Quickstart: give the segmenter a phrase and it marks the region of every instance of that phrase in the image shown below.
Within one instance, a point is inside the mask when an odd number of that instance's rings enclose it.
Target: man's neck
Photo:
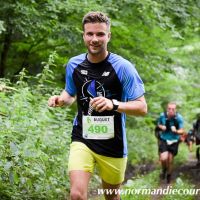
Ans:
[[[106,56],[107,58],[108,52],[109,51],[105,51],[105,53],[101,54],[94,54],[88,53],[87,58],[91,63],[98,63],[104,60],[105,60]]]
[[[168,115],[168,117],[169,119],[174,118],[175,118],[176,115]]]

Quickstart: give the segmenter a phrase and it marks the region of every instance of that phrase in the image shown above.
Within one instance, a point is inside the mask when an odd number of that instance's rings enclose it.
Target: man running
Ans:
[[[196,143],[197,148],[196,149],[197,166],[199,167],[200,165],[200,114],[198,114],[197,117],[197,119],[195,123],[193,124],[194,132]]]
[[[178,152],[178,147],[179,143],[180,135],[184,133],[183,126],[183,120],[182,116],[178,113],[176,111],[176,104],[172,102],[169,102],[167,106],[167,112],[161,113],[160,116],[158,123],[158,126],[162,132],[160,138],[159,149],[161,165],[162,165],[162,171],[161,178],[163,179],[167,178],[167,183],[170,183],[171,179],[172,169],[172,167],[174,156],[176,156]]]
[[[102,182],[103,189],[118,189],[123,181],[126,167],[127,157],[127,145],[125,129],[125,114],[140,116],[144,116],[147,112],[147,107],[144,96],[144,85],[135,68],[129,61],[116,54],[112,53],[107,50],[107,45],[111,38],[110,25],[110,19],[104,13],[98,12],[90,12],[84,16],[82,23],[83,27],[83,39],[88,51],[88,52],[77,56],[70,59],[66,68],[66,86],[64,91],[58,96],[52,96],[48,102],[49,106],[54,107],[72,104],[77,98],[78,113],[74,120],[68,167],[70,179],[70,196],[71,200],[86,200],[87,196],[88,184],[96,164],[98,168]],[[120,200],[119,194],[105,194],[106,200]]]
[[[193,144],[195,140],[194,133],[194,129],[190,129],[187,134],[186,137],[186,142],[188,146],[189,151],[192,152],[193,148],[192,149],[193,145]]]

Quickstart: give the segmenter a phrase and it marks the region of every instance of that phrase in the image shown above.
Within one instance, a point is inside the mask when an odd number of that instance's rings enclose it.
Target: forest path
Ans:
[[[195,186],[195,189],[200,189],[200,166],[196,166],[197,161],[196,160],[194,153],[195,152],[190,152],[188,156],[188,159],[186,163],[175,167],[173,171],[172,179],[172,183],[169,185],[165,183],[167,182],[161,181],[160,182],[159,187],[156,189],[167,189],[167,187],[172,186],[176,179],[181,176],[184,175],[189,181],[190,182]],[[163,195],[152,195],[151,198],[151,200],[161,200],[163,197]],[[200,200],[200,194],[196,196],[194,196],[195,200]]]
[[[168,187],[171,186],[173,189],[173,185],[178,177],[184,176],[189,182],[195,186],[195,189],[200,189],[200,166],[197,167],[196,164],[197,162],[195,156],[195,152],[189,152],[187,161],[183,164],[174,167],[172,178],[172,181],[170,185],[165,182],[167,181],[163,181],[163,180],[159,182],[159,186],[155,189],[161,189],[162,191]],[[129,165],[127,167],[125,179],[125,182],[133,177],[138,174],[140,174],[144,175],[149,173],[157,169],[157,168],[160,163],[156,162],[157,163],[140,165],[135,166]],[[98,196],[97,194],[89,194],[91,195],[89,199],[90,200],[104,200],[104,199],[103,195]],[[150,199],[148,200],[160,200],[164,199],[164,195],[151,195]],[[198,196],[192,197],[193,198],[191,199],[200,200],[200,192]]]

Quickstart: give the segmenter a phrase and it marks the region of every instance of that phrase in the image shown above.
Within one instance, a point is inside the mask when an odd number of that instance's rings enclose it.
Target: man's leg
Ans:
[[[192,145],[193,145],[192,141],[189,141],[189,151],[192,152]]]
[[[162,173],[160,174],[160,178],[164,180],[166,178],[166,174],[168,169],[168,146],[165,140],[160,140],[159,150],[160,154],[160,160],[162,168]]]
[[[105,188],[105,194],[104,192],[105,200],[120,200],[120,196],[119,189],[121,184],[113,185],[109,184],[102,180],[102,186],[104,190]],[[107,192],[108,190],[108,194]]]
[[[91,177],[91,174],[92,173],[79,170],[74,170],[69,172],[70,180],[70,200],[87,200],[87,196],[88,188],[89,181]]]
[[[166,151],[161,153],[160,154],[160,159],[162,167],[162,171],[161,178],[164,179],[165,179],[166,173],[168,170],[168,154],[170,154]]]
[[[172,173],[173,165],[173,153],[172,155],[169,151],[168,156],[168,169],[167,173],[170,174]]]
[[[89,181],[93,172],[94,165],[95,163],[92,153],[88,147],[84,144],[80,142],[72,142],[70,146],[70,152],[68,162],[68,169],[70,180],[70,199],[73,200],[87,200],[87,196],[88,188]]]
[[[171,178],[173,167],[173,161],[175,156],[177,155],[179,146],[179,142],[175,142],[177,143],[173,143],[172,145],[169,145],[168,150],[169,148],[168,159],[168,164],[167,179],[167,183],[170,183],[171,182]]]
[[[125,173],[127,161],[127,157],[119,158],[109,157],[96,154],[95,155],[95,159],[97,163],[98,171],[99,169],[99,174],[102,180],[102,185],[103,189],[105,189],[104,195],[106,200],[120,200],[120,198],[119,189],[121,184],[124,180]],[[107,193],[105,192],[111,192],[109,193],[105,194]]]
[[[173,168],[173,158],[174,158],[173,154],[169,152],[168,155],[168,164],[167,179],[167,183],[170,183],[171,181],[171,176]]]
[[[200,165],[200,147],[198,145],[196,151],[197,165]]]

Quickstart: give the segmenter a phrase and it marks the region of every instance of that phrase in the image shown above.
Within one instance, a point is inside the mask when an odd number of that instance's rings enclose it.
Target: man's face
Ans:
[[[110,39],[111,35],[111,34],[108,27],[105,23],[88,23],[84,25],[84,30],[83,39],[85,44],[87,48],[89,53],[93,55],[98,55],[106,52],[107,50],[107,45]]]
[[[176,104],[168,104],[167,109],[167,111],[168,117],[174,117],[176,113]]]

